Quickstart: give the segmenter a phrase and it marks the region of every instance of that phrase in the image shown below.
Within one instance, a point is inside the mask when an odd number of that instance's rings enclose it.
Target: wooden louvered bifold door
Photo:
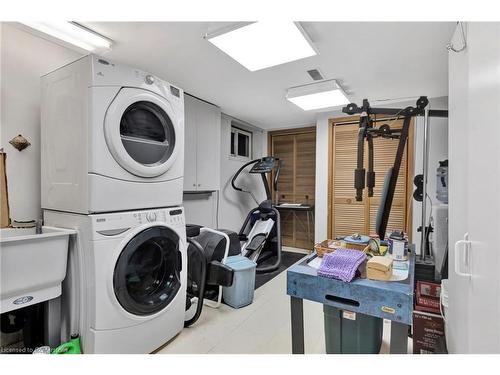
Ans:
[[[364,233],[366,228],[365,211],[365,206],[363,202],[358,202],[355,200],[354,179],[354,171],[356,167],[357,143],[358,125],[338,125],[333,127],[333,162],[332,168],[333,178],[332,185],[333,189],[332,200],[332,218],[333,236],[345,236],[356,232],[360,233]]]
[[[354,176],[357,160],[357,140],[359,127],[357,123],[343,124],[332,123],[331,142],[332,148],[330,178],[330,221],[329,237],[345,236],[355,233],[371,234],[375,232],[375,222],[385,175],[389,168],[393,165],[399,140],[393,139],[386,139],[378,138],[374,139],[374,168],[376,175],[376,181],[373,197],[369,198],[367,189],[365,188],[362,202],[355,201]],[[408,144],[413,145],[413,132],[411,132],[405,149],[388,225],[387,232],[395,229],[408,231],[410,223],[408,204],[408,196],[411,192],[411,186],[407,186],[413,177],[408,174],[409,150]],[[403,120],[391,121],[380,120],[375,124],[390,123],[393,129],[401,128]],[[367,170],[368,154],[368,148],[365,141],[365,167]]]
[[[278,200],[280,203],[287,202],[291,203],[295,202],[294,191],[294,166],[295,162],[294,149],[294,135],[278,135],[272,137],[272,155],[279,158],[281,161],[281,169],[278,184],[278,192],[279,196]],[[281,229],[282,233],[282,241],[284,246],[292,246],[294,243],[294,221],[292,215],[282,215]],[[276,202],[275,192],[273,188],[273,193],[274,201]],[[272,177],[274,179],[274,173]]]
[[[289,131],[275,132],[270,134],[271,154],[281,160],[282,166],[279,178],[278,196],[273,189],[273,198],[281,203],[298,203],[314,205],[315,200],[316,138],[315,128],[294,132]],[[283,210],[282,215],[282,245],[311,250],[314,243],[314,218],[313,213],[309,213],[309,231],[307,230],[308,218],[306,212],[296,212],[292,214]]]
[[[315,199],[315,195],[316,145],[316,135],[314,131],[308,133],[300,134],[295,136],[295,162],[294,203],[300,203],[314,205]],[[308,218],[306,212],[296,212],[294,222],[294,230],[295,238],[294,247],[311,250],[314,243],[314,223],[310,222],[309,235],[307,230]]]

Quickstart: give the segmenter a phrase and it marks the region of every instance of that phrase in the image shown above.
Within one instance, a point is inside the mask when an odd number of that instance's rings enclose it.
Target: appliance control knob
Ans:
[[[145,78],[145,80],[146,84],[150,85],[154,83],[155,79],[154,76],[150,75],[147,75]]]
[[[146,218],[148,222],[153,222],[157,220],[157,216],[155,212],[149,212],[148,214],[147,212]]]

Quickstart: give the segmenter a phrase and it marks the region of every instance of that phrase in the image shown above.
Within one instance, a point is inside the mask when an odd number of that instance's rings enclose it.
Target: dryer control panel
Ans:
[[[169,100],[183,103],[184,99],[184,95],[183,90],[156,76],[148,72],[120,64],[116,64],[106,58],[100,57],[93,55],[88,56],[92,64],[92,82],[91,86],[111,86],[134,87],[152,91],[163,96]]]

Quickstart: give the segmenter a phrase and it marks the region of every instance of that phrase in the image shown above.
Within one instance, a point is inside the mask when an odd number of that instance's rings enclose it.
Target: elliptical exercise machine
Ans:
[[[230,183],[235,190],[249,194],[258,205],[249,212],[238,234],[239,238],[242,243],[241,248],[241,253],[245,256],[257,263],[256,273],[265,273],[274,271],[279,268],[281,261],[281,253],[282,249],[281,238],[281,227],[280,214],[272,202],[271,191],[266,174],[274,172],[273,185],[274,190],[277,191],[277,186],[281,165],[281,161],[277,158],[270,156],[249,161],[237,170]],[[246,190],[236,185],[236,181],[242,172],[251,165],[250,174],[260,174],[266,193],[266,199],[259,203],[256,197],[250,190]],[[271,264],[262,264],[266,261],[272,258],[275,258]]]

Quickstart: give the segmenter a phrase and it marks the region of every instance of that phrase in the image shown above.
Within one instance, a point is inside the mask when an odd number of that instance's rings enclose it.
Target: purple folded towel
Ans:
[[[332,253],[328,253],[323,256],[322,262],[318,271],[318,275],[323,277],[339,279],[345,282],[350,282],[355,277],[357,269],[366,259],[366,254],[361,251],[341,248]]]

